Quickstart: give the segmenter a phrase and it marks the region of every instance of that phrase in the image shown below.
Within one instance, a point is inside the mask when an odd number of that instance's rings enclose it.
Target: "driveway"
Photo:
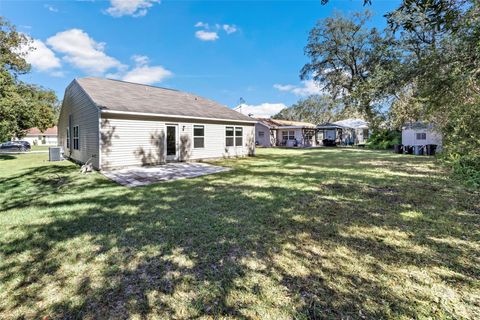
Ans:
[[[230,168],[221,167],[203,163],[182,163],[169,163],[164,165],[149,167],[135,167],[106,171],[102,171],[103,175],[116,182],[122,185],[130,187],[143,186],[159,182],[196,177],[230,170]]]

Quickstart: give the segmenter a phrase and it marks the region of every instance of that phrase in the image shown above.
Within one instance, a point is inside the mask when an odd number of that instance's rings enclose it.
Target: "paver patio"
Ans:
[[[201,176],[230,170],[230,168],[221,167],[203,163],[183,163],[170,163],[163,165],[148,167],[135,167],[106,171],[102,171],[103,174],[110,179],[122,185],[130,187],[143,186],[155,183],[166,181],[189,178]]]

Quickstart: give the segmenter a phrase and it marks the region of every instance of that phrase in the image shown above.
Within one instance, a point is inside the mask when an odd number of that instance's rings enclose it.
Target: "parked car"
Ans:
[[[25,146],[26,149],[29,150],[31,149],[31,144],[27,141],[14,141],[17,142]]]
[[[19,141],[10,141],[0,144],[0,150],[5,151],[22,151],[20,152],[28,151],[29,149],[26,144],[22,143]]]

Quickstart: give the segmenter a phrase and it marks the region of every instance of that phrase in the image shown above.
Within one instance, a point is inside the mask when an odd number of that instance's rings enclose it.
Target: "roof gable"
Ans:
[[[127,113],[136,113],[158,115],[187,117],[242,121],[254,121],[253,119],[211,100],[188,93],[176,90],[109,79],[97,78],[81,78],[76,80],[79,85],[99,108],[103,111],[115,111]]]

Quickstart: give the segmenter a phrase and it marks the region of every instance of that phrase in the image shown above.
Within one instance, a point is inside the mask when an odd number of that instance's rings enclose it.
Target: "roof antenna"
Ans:
[[[242,105],[246,103],[244,99],[241,96],[239,99],[238,105],[232,109],[238,112],[242,113]]]

